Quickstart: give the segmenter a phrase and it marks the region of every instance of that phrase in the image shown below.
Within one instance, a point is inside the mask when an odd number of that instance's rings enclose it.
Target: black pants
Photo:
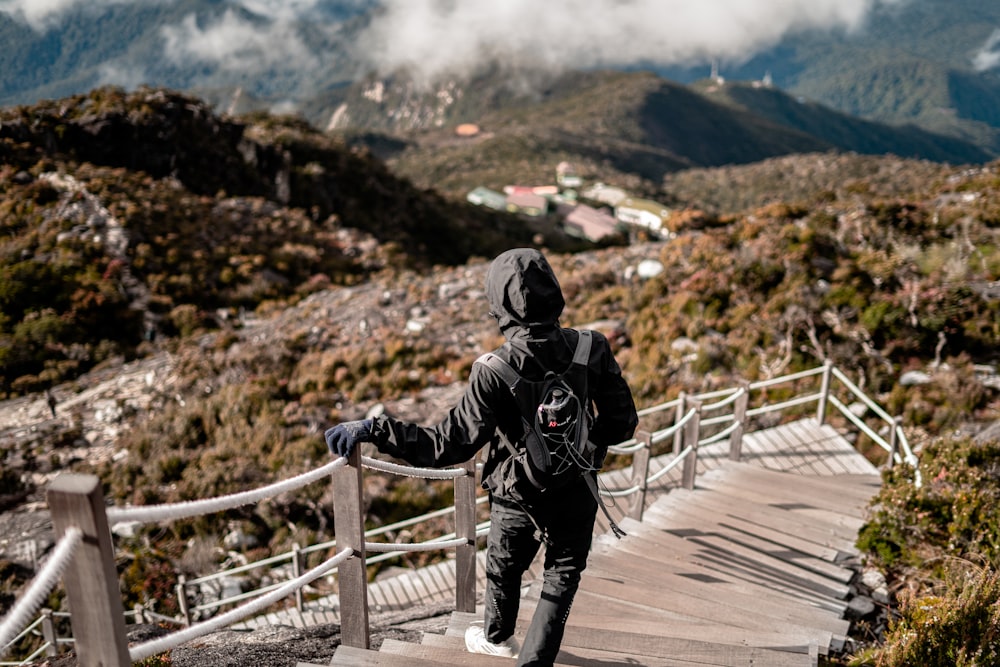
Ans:
[[[549,666],[554,663],[563,637],[566,621],[586,563],[592,539],[597,503],[583,479],[569,487],[548,493],[544,501],[532,506],[529,514],[523,507],[498,497],[493,498],[491,509],[491,527],[487,542],[485,631],[487,639],[495,643],[505,640],[513,634],[518,613],[522,575],[530,565],[540,546],[539,528],[544,531],[546,544],[543,583],[540,599],[520,651],[517,666],[522,667]]]

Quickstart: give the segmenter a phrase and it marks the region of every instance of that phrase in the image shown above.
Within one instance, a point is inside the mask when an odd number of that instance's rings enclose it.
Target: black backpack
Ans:
[[[518,448],[505,441],[512,455],[504,460],[486,483],[490,490],[523,505],[529,505],[539,498],[583,477],[606,516],[614,533],[620,537],[625,534],[612,519],[599,493],[595,476],[603,461],[596,460],[596,445],[589,440],[589,429],[593,417],[589,408],[588,369],[592,339],[592,331],[581,330],[571,365],[560,375],[550,370],[541,381],[526,380],[508,363],[493,353],[486,353],[476,360],[493,370],[508,386],[520,410],[524,434]]]

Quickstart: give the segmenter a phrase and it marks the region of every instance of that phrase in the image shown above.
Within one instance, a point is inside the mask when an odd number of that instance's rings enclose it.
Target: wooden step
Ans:
[[[780,560],[763,554],[756,554],[716,539],[689,539],[643,524],[639,530],[631,523],[626,521],[627,530],[633,530],[629,536],[617,543],[598,545],[590,558],[596,563],[606,554],[625,553],[629,558],[653,560],[660,563],[664,572],[678,571],[689,572],[692,579],[701,579],[708,583],[741,582],[742,586],[769,587],[793,597],[819,602],[829,608],[835,601],[837,609],[843,609],[845,603],[839,602],[847,588],[842,584],[799,569]]]
[[[833,562],[841,552],[829,549],[825,554],[833,558],[823,558],[813,555],[816,550],[802,551],[787,543],[794,540],[785,539],[778,533],[764,537],[757,533],[733,528],[726,524],[726,517],[712,508],[689,506],[672,506],[668,512],[663,505],[650,511],[650,517],[656,517],[661,520],[657,527],[662,529],[687,530],[685,537],[689,538],[699,533],[718,536],[734,543],[742,545],[801,568],[845,584],[850,581],[854,574],[852,570],[839,566]]]
[[[786,665],[816,665],[815,657],[801,655],[786,663],[785,656],[778,656],[775,662],[751,662],[751,657],[737,658],[735,662],[715,661],[724,659],[715,657],[707,658],[703,655],[641,655],[611,650],[607,647],[577,646],[569,639],[569,628],[573,627],[573,614],[571,614],[566,637],[557,658],[557,664],[574,665],[585,667],[622,667],[640,665],[647,667],[690,667],[710,665],[772,665],[779,667]],[[458,651],[464,651],[464,639],[458,636],[425,634],[421,644]],[[774,652],[766,652],[758,655],[771,659]],[[651,640],[654,644],[656,639],[652,636]],[[507,665],[511,664],[508,658]]]
[[[579,628],[590,628],[624,632],[635,632],[647,635],[742,646],[751,646],[807,654],[814,650],[825,656],[832,640],[831,633],[812,629],[797,630],[797,626],[791,625],[774,626],[766,629],[726,628],[720,632],[720,622],[707,619],[640,620],[627,616],[612,616],[607,614],[603,608],[595,608],[588,614],[582,600],[575,604],[568,621],[570,625]],[[528,627],[534,608],[533,603],[529,601],[522,605],[519,615],[519,626]]]
[[[647,511],[647,515],[665,507],[682,506],[693,503],[700,507],[712,509],[723,515],[737,518],[810,541],[820,545],[836,549],[846,553],[855,553],[857,533],[827,526],[811,518],[797,515],[777,507],[745,501],[736,496],[706,488],[697,488],[693,490],[679,489],[659,498]]]

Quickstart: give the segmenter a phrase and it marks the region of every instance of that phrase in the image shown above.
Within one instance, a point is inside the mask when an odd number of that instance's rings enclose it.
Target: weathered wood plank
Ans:
[[[768,665],[772,667],[796,667],[802,665],[814,665],[813,659],[805,655],[752,647],[745,647],[646,635],[638,633],[613,632],[597,628],[580,628],[568,625],[564,636],[563,645],[570,652],[571,647],[604,650],[635,656],[647,656],[679,659],[715,665],[722,667],[749,665]]]
[[[634,554],[639,557],[645,557],[663,562],[665,567],[689,566],[702,568],[711,574],[725,578],[729,576],[750,581],[759,585],[782,586],[788,585],[763,575],[755,561],[736,557],[731,553],[714,545],[696,543],[647,524],[646,528],[630,534],[628,538],[611,546]],[[801,592],[795,587],[787,587],[796,592]]]
[[[575,647],[563,647],[557,657],[557,664],[574,665],[580,667],[634,667],[638,664],[635,656],[594,649],[583,649]],[[432,647],[460,651],[464,651],[464,639],[440,635],[425,634],[420,644]],[[705,662],[694,662],[669,658],[647,657],[642,658],[642,667],[704,667]],[[511,664],[510,659],[505,659],[507,667]]]
[[[773,581],[750,566],[738,565],[722,557],[716,558],[706,556],[684,557],[679,555],[672,563],[663,558],[656,559],[645,557],[649,549],[643,546],[633,547],[629,544],[621,546],[620,553],[609,553],[617,547],[599,545],[596,551],[611,560],[610,565],[594,559],[593,572],[598,575],[614,568],[614,563],[628,557],[630,567],[633,560],[651,564],[643,566],[652,569],[670,569],[676,575],[714,584],[723,590],[732,590],[753,595],[765,595],[773,599],[782,601],[787,605],[808,605],[840,615],[846,608],[846,602],[818,596],[814,593]]]
[[[805,552],[794,549],[785,544],[760,537],[756,535],[727,528],[721,524],[725,517],[721,517],[718,513],[708,508],[690,507],[672,507],[668,515],[660,515],[665,523],[669,523],[678,529],[699,530],[699,526],[705,527],[704,533],[718,536],[737,544],[756,550],[768,556],[779,559],[798,567],[842,583],[848,583],[853,576],[853,572]]]
[[[751,465],[735,466],[732,471],[719,471],[726,475],[734,475],[750,479],[767,480],[776,480],[781,479],[788,482],[788,486],[783,486],[774,490],[779,493],[788,492],[790,488],[797,488],[808,493],[816,489],[825,489],[829,491],[840,491],[847,495],[856,497],[858,502],[863,502],[875,493],[881,483],[881,478],[877,475],[865,475],[845,473],[841,475],[801,475],[773,470]]]
[[[846,482],[843,489],[831,488],[818,480],[814,486],[804,488],[792,483],[786,478],[792,476],[787,473],[768,473],[763,476],[757,476],[751,471],[742,471],[726,476],[709,474],[699,478],[697,487],[721,491],[727,488],[739,491],[741,497],[754,502],[764,504],[792,503],[797,502],[808,505],[839,515],[861,518],[871,496],[858,497]],[[836,479],[835,477],[827,477],[823,480]],[[808,482],[811,478],[802,480]]]
[[[852,458],[841,454],[844,450],[843,443],[823,430],[812,420],[784,424],[779,433],[788,446],[808,456],[810,461],[809,465],[803,472],[816,471],[821,474],[836,475],[850,471]]]
[[[853,543],[864,521],[861,517],[861,509],[853,510],[853,515],[845,511],[839,512],[817,507],[807,497],[781,496],[769,496],[760,492],[757,485],[718,484],[712,487],[704,486],[699,487],[717,494],[730,497],[740,504],[751,503],[758,507],[770,507],[788,512],[787,517],[795,517],[836,533],[844,539]]]
[[[456,642],[447,646],[437,646],[427,643],[418,644],[385,638],[378,652],[432,661],[436,664],[457,665],[471,667],[483,666],[510,667],[511,663],[510,658],[470,653],[466,651],[463,640],[456,638]]]
[[[344,667],[439,667],[441,663],[431,660],[402,655],[398,655],[354,647],[347,645],[342,645],[337,648],[329,665]]]
[[[823,455],[836,448],[839,454],[832,459],[844,469],[836,474],[850,473],[879,474],[878,468],[862,455],[848,455],[857,452],[856,448],[849,442],[829,424],[818,425],[815,420],[810,419],[791,423],[787,425],[790,431],[802,440],[807,440],[823,445],[824,451],[817,454],[826,459]]]
[[[802,438],[795,437],[787,423],[778,427],[762,432],[761,436],[769,441],[769,445],[780,451],[797,454],[802,462],[797,465],[790,466],[784,470],[801,474],[835,474],[844,471],[845,464],[841,461],[844,450],[838,442],[826,442],[826,435],[818,429],[811,430]]]
[[[787,511],[770,506],[742,501],[737,494],[729,494],[719,491],[698,488],[694,492],[681,489],[676,490],[658,501],[657,506],[664,508],[677,504],[694,503],[700,506],[713,508],[727,515],[783,532],[849,553],[855,552],[856,535],[851,535],[794,515]]]
[[[654,559],[645,559],[641,561],[634,555],[629,558],[629,564],[623,567],[608,560],[595,562],[588,572],[594,577],[634,584],[646,590],[654,589],[660,592],[697,597],[742,609],[748,612],[785,619],[794,599],[799,605],[809,604],[816,608],[808,614],[816,613],[818,618],[839,618],[844,609],[843,603],[835,605],[832,598],[814,594],[810,596],[803,593],[794,598],[788,591],[777,590],[774,586],[765,584],[763,575],[757,583],[745,580],[734,584],[730,580],[680,563],[674,568]]]
[[[680,611],[695,618],[714,620],[727,626],[763,629],[783,623],[790,623],[806,627],[812,627],[838,634],[845,634],[849,627],[849,623],[837,619],[827,612],[813,610],[806,607],[788,606],[785,610],[774,615],[762,613],[753,614],[744,608],[730,604],[725,600],[715,600],[687,595],[673,595],[670,591],[631,586],[625,582],[586,576],[581,583],[581,589],[606,597],[636,602],[649,607]]]
[[[776,626],[769,630],[742,628],[720,630],[719,624],[708,620],[696,621],[645,621],[627,617],[618,617],[602,613],[603,609],[596,609],[591,613],[586,613],[575,607],[568,621],[573,627],[602,629],[610,631],[633,632],[649,635],[687,639],[708,642],[782,650],[797,653],[808,653],[821,643],[826,655],[833,633],[819,631],[803,632],[793,628],[790,633],[783,625],[779,631]],[[518,619],[527,623],[533,611],[533,606],[524,605]]]
[[[877,491],[880,484],[880,477],[874,475],[868,478],[856,475],[800,475],[769,470],[755,466],[742,465],[734,468],[731,472],[727,471],[723,476],[735,482],[739,480],[754,481],[760,484],[775,484],[765,489],[779,495],[794,495],[801,498],[803,494],[819,494],[829,500],[831,509],[842,509],[853,506],[863,507]]]
[[[751,535],[808,555],[813,557],[831,562],[835,562],[842,554],[840,550],[813,542],[788,533],[773,529],[769,526],[749,522],[742,518],[723,513],[716,509],[705,506],[699,506],[702,512],[714,514],[714,525],[737,533]],[[678,506],[672,506],[672,510]]]

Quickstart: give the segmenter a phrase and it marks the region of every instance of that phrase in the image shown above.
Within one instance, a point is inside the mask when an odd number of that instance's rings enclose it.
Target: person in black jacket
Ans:
[[[465,638],[469,651],[518,657],[517,666],[553,665],[560,646],[568,616],[591,545],[598,503],[583,477],[553,493],[546,493],[529,506],[495,491],[497,470],[524,436],[520,410],[507,384],[484,364],[476,363],[471,370],[468,386],[457,405],[436,426],[426,427],[384,416],[340,424],[326,431],[326,440],[331,453],[347,457],[358,442],[373,442],[379,451],[420,467],[442,467],[468,461],[483,447],[489,447],[482,473],[483,486],[490,491],[491,527],[488,535],[484,626],[472,625]],[[565,304],[559,282],[545,257],[538,250],[523,248],[504,252],[491,263],[486,280],[486,298],[507,342],[493,353],[509,363],[526,380],[541,380],[549,370],[560,373],[570,366],[580,332],[558,324]],[[631,438],[638,422],[633,397],[605,336],[594,331],[588,366],[588,402],[594,416],[589,438],[597,447],[596,461],[602,462],[609,446]],[[514,637],[522,576],[544,542],[546,546],[542,593],[520,649]]]

